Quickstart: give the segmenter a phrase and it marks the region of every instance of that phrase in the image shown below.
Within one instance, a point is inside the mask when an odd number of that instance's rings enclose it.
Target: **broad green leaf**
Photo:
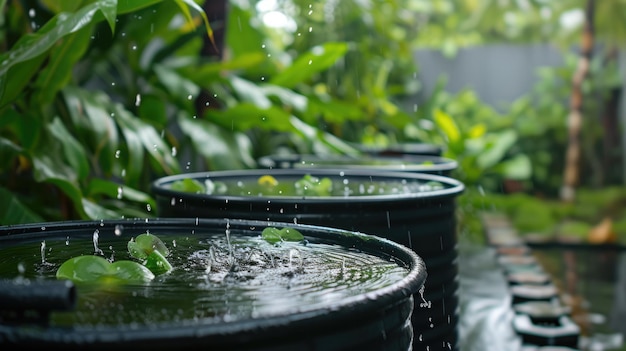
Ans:
[[[72,76],[74,64],[81,59],[88,47],[91,41],[91,30],[94,24],[89,24],[86,28],[66,36],[56,48],[52,51],[45,67],[39,75],[36,82],[37,90],[39,94],[38,100],[40,104],[44,105],[51,102],[58,91],[64,87],[70,80]]]
[[[43,54],[25,61],[17,63],[9,70],[7,74],[0,74],[0,109],[11,103],[20,97],[23,93],[24,88],[30,83],[32,78],[38,73],[41,65],[47,56]]]
[[[257,128],[265,130],[278,131],[293,131],[290,121],[290,114],[286,112],[282,109],[274,106],[264,109],[250,103],[241,103],[224,110],[211,110],[207,111],[207,117],[212,121],[226,128],[230,128],[240,131],[246,131],[252,128]]]
[[[158,252],[163,258],[169,255],[169,251],[164,243],[156,236],[148,233],[144,233],[139,235],[128,242],[127,247],[130,254],[134,258],[142,260],[147,258],[154,252]]]
[[[234,75],[230,77],[230,81],[234,91],[240,97],[243,102],[249,102],[253,104],[257,107],[261,109],[267,109],[271,107],[272,103],[266,95],[264,90],[260,86],[253,83],[247,80],[238,77]]]
[[[176,97],[181,101],[188,101],[190,105],[192,103],[192,99],[197,97],[200,91],[200,87],[190,80],[182,76],[177,72],[161,64],[155,64],[153,68],[159,80],[171,95]]]
[[[148,205],[152,207],[156,207],[156,201],[148,194],[133,188],[125,184],[121,184],[108,180],[100,178],[93,178],[89,183],[85,194],[90,197],[98,195],[105,195],[112,198],[117,198],[136,202]]]
[[[485,169],[492,167],[502,160],[511,147],[517,142],[518,138],[516,131],[509,129],[488,136],[488,142],[486,148],[477,158],[477,163],[480,168]]]
[[[59,118],[56,118],[47,126],[52,136],[59,140],[62,147],[64,156],[69,166],[75,170],[77,179],[85,179],[89,172],[89,164],[87,158],[86,152],[83,147],[66,128]]]
[[[169,262],[164,256],[161,252],[155,250],[149,254],[144,264],[148,269],[156,275],[164,274],[172,270],[172,266]]]
[[[222,80],[222,76],[225,72],[239,70],[246,70],[258,66],[265,60],[265,56],[260,52],[250,52],[226,61],[214,62],[198,65],[200,66],[184,68],[180,70],[183,75],[197,84],[201,86],[207,86],[209,83]]]
[[[299,56],[293,64],[272,78],[269,83],[289,88],[294,88],[297,84],[305,82],[316,74],[325,70],[334,65],[337,60],[345,55],[348,49],[347,43],[330,42],[313,48],[309,51]]]
[[[460,139],[461,134],[457,125],[453,119],[450,115],[438,109],[434,110],[434,121],[439,128],[443,131],[450,143],[458,143]]]
[[[532,164],[527,155],[519,154],[512,158],[504,161],[500,163],[497,167],[505,177],[509,179],[520,180],[526,180],[530,178],[532,174]]]
[[[4,54],[0,55],[0,62],[3,62],[0,68],[0,76],[5,75],[15,64],[29,60],[38,56],[49,50],[56,42],[65,36],[81,29],[91,23],[96,13],[100,10],[101,2],[112,1],[110,0],[102,0],[84,6],[74,13],[60,13],[47,23],[35,34],[29,37],[24,37],[10,50]]]
[[[272,227],[268,227],[263,230],[261,235],[263,239],[271,244],[275,244],[281,241],[282,239],[280,234],[280,230],[277,228]]]
[[[57,269],[56,276],[57,279],[67,279],[79,284],[83,283],[114,284],[144,283],[153,280],[155,276],[148,268],[136,262],[128,260],[122,260],[111,263],[101,256],[89,255],[83,255],[68,259]]]
[[[120,105],[116,104],[114,108],[116,119],[122,130],[129,147],[129,151],[131,154],[139,152],[136,150],[130,150],[131,144],[133,148],[137,148],[141,146],[147,151],[158,164],[164,172],[171,174],[179,172],[179,165],[176,159],[172,156],[170,148],[152,126],[142,121],[134,116]],[[131,161],[137,161],[142,160],[138,163],[130,163],[129,166],[134,167],[143,163],[143,157],[137,157],[144,155],[142,150],[141,155],[137,154],[133,156]],[[134,160],[135,156],[139,159]]]
[[[203,120],[192,119],[181,115],[178,119],[179,125],[184,134],[190,139],[193,144],[195,149],[207,160],[210,169],[215,170],[249,168],[254,167],[256,163],[250,156],[252,152],[249,142],[245,143],[243,135],[240,139],[241,133],[234,132]]]
[[[199,181],[195,179],[191,178],[186,178],[173,182],[170,186],[171,190],[183,192],[196,193],[205,193],[206,191],[205,186]]]
[[[101,12],[104,16],[109,25],[112,33],[116,32],[115,31],[115,26],[117,15],[117,6],[118,0],[99,0],[97,3]]]
[[[29,208],[18,198],[10,191],[3,187],[0,187],[0,225],[7,225],[27,223],[43,222],[45,220]]]
[[[300,232],[293,228],[289,228],[287,227],[279,229],[274,227],[266,227],[262,232],[261,237],[265,240],[271,244],[275,244],[279,242],[286,241],[300,241],[304,239],[304,236]]]
[[[206,28],[207,34],[213,45],[216,50],[217,50],[214,39],[213,31],[208,20],[208,18],[202,7],[196,3],[192,0],[175,0],[190,23],[194,23],[193,19],[189,11],[188,7],[190,7],[197,11],[201,16],[203,21]]]
[[[87,198],[82,198],[82,201],[80,201],[85,218],[94,220],[107,219],[118,219],[123,218],[122,212],[118,212],[112,209],[106,208],[98,203],[96,203]],[[145,217],[147,215],[143,214],[141,217]]]

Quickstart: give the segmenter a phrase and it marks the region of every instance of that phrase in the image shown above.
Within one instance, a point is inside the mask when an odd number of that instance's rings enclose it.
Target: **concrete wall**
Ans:
[[[503,110],[505,106],[531,90],[537,79],[536,71],[539,67],[550,66],[559,66],[563,64],[563,59],[558,49],[549,45],[519,45],[500,44],[496,45],[480,46],[461,49],[454,58],[445,58],[439,51],[427,50],[419,50],[415,52],[414,56],[419,68],[418,78],[423,85],[423,89],[417,99],[422,101],[430,96],[440,76],[447,76],[446,90],[452,93],[468,88],[475,90],[482,101],[491,105],[499,110]]]

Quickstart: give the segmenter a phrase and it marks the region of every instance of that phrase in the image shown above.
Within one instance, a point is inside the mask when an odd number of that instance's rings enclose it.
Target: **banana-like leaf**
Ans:
[[[201,154],[207,161],[212,170],[252,168],[257,164],[251,156],[252,151],[249,140],[240,133],[224,129],[214,124],[201,120],[193,119],[183,116],[179,116],[178,122],[182,130],[191,140],[195,150]]]
[[[53,137],[60,141],[59,143],[62,147],[63,155],[67,161],[67,165],[71,167],[76,173],[76,179],[83,179],[87,178],[89,171],[89,165],[85,149],[82,144],[78,142],[70,132],[66,128],[59,118],[56,118],[48,125],[48,129]]]
[[[346,54],[348,50],[348,44],[340,42],[329,42],[313,48],[307,52],[299,56],[293,64],[272,78],[270,83],[288,88],[293,88],[298,84],[306,81],[316,74],[325,70],[335,64],[335,62]]]
[[[35,213],[24,204],[10,191],[0,186],[0,225],[7,225],[38,222],[44,222],[43,218]]]

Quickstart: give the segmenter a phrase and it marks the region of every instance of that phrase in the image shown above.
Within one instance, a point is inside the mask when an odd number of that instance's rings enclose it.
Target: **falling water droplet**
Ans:
[[[121,186],[117,188],[117,199],[122,199],[123,195],[123,189]]]
[[[121,236],[123,232],[123,226],[118,224],[114,228],[114,234],[117,236]]]
[[[150,212],[151,212],[151,206],[152,205],[148,204],[146,206],[147,211]]]
[[[46,240],[42,241],[40,250],[41,258],[41,262],[42,264],[45,263],[45,253],[46,245],[45,241]]]
[[[114,157],[117,159],[118,159],[120,158],[121,150],[116,150],[115,153]]]
[[[308,31],[311,32],[312,32],[313,28],[311,27],[309,27]]]
[[[17,266],[18,272],[21,276],[22,275],[25,273],[25,267],[23,263],[21,262],[19,262]]]
[[[103,253],[101,249],[100,250],[98,246],[99,236],[99,231],[100,230],[96,229],[93,234],[92,239],[94,247],[94,253],[102,255]]]
[[[135,106],[137,106],[138,107],[141,103],[141,95],[139,94],[136,95]]]
[[[67,247],[69,245],[70,241],[70,237],[68,236],[67,235],[65,243]]]
[[[36,10],[34,8],[30,8],[28,13],[31,18],[34,18],[36,15]]]
[[[174,146],[173,146],[171,151],[171,155],[174,157],[178,156],[177,155],[177,148]]]

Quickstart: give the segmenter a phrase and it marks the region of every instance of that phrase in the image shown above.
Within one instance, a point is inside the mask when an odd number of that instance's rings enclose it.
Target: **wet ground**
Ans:
[[[461,242],[459,246],[459,278],[460,282],[459,293],[461,319],[459,325],[460,351],[513,351],[522,350],[522,344],[521,339],[513,328],[513,318],[515,314],[512,308],[512,298],[509,292],[509,286],[496,259],[496,253],[494,249],[483,245]]]
[[[626,252],[622,250],[609,252],[580,247],[575,250],[571,248],[550,246],[532,246],[531,253],[550,277],[553,284],[558,288],[560,302],[573,308],[568,316],[580,327],[580,337],[576,350],[587,351],[609,351],[626,350],[623,336],[626,332]],[[516,314],[513,308],[513,297],[510,290],[510,285],[498,260],[498,254],[494,246],[477,243],[461,239],[459,243],[459,296],[460,302],[459,351],[528,351],[543,350],[536,345],[524,344],[520,336],[513,327],[513,321]]]

